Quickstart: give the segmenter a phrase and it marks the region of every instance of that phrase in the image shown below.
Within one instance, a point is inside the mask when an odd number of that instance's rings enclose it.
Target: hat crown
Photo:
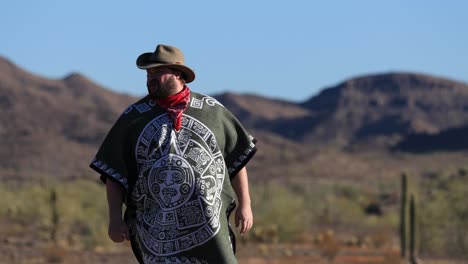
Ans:
[[[195,78],[195,72],[189,67],[184,64],[184,56],[181,50],[173,46],[158,44],[154,52],[149,52],[141,54],[137,59],[136,62],[138,68],[143,69],[155,68],[168,67],[179,71],[183,74],[184,80],[188,83],[192,82]]]
[[[167,63],[184,64],[184,56],[182,52],[182,51],[175,47],[161,44],[156,47],[155,51],[151,56],[151,60],[155,62]]]

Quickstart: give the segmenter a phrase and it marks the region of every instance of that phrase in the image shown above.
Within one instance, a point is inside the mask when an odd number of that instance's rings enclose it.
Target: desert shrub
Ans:
[[[321,242],[320,245],[319,245],[322,257],[330,261],[334,260],[340,251],[340,247],[339,243],[336,238],[335,240],[334,231],[332,230],[326,230],[326,231],[320,234],[321,238]]]
[[[255,229],[266,230],[277,230],[277,241],[289,241],[300,232],[304,232],[307,225],[305,214],[306,215],[304,198],[301,194],[293,192],[292,190],[287,187],[280,184],[272,182],[264,185],[251,185],[252,207],[254,212],[255,224],[253,232],[254,233]]]
[[[322,205],[322,216],[320,219],[320,224],[329,224],[333,226],[345,226],[354,225],[362,221],[365,216],[362,206],[354,201],[350,200],[346,198],[337,196],[333,194],[328,194],[320,205]]]
[[[49,214],[48,207],[42,205],[47,205],[48,199],[49,198],[48,194],[43,187],[31,184],[26,184],[20,187],[5,184],[0,186],[0,191],[2,194],[2,199],[0,199],[0,215],[9,217],[20,221],[38,218],[41,219]]]
[[[423,254],[447,256],[468,257],[468,204],[467,200],[468,194],[468,178],[464,170],[460,170],[456,172],[434,174],[428,178],[421,180],[421,190],[424,200],[420,202],[420,246]]]
[[[385,250],[383,256],[384,254],[384,260],[380,263],[378,264],[391,264],[408,263],[402,259],[399,250],[389,249],[390,250]]]
[[[323,183],[306,184],[301,186],[302,190],[298,193],[303,193],[307,202],[306,208],[309,213],[309,223],[313,226],[331,226],[335,228],[340,227],[353,227],[353,229],[359,230],[359,227],[366,223],[367,216],[364,211],[365,205],[374,195],[365,188],[349,183]],[[367,229],[367,226],[362,227]]]
[[[251,191],[255,223],[254,228],[247,238],[253,241],[270,242],[278,241],[283,242],[303,240],[324,229],[331,228],[338,232],[342,231],[357,237],[366,237],[377,233],[383,230],[397,230],[399,218],[397,207],[385,208],[383,215],[379,216],[365,215],[365,205],[379,197],[378,191],[368,185],[362,185],[350,182],[311,181],[305,182],[284,184],[272,182],[263,185],[257,184],[251,184]],[[375,235],[378,246],[390,243],[392,232],[385,232],[385,235]]]
[[[22,232],[34,231],[35,237],[37,241],[42,240],[46,240],[49,238],[49,234],[48,230],[50,225],[49,219],[50,211],[48,206],[49,196],[48,192],[44,191],[43,187],[31,184],[25,184],[20,186],[5,183],[0,185],[0,192],[2,195],[2,199],[0,199],[0,217],[7,219],[13,223],[8,229],[8,236],[21,236]]]
[[[33,229],[37,237],[44,239],[51,239],[52,228],[56,240],[62,245],[89,249],[99,246],[109,246],[113,243],[107,238],[107,204],[105,192],[105,188],[93,181],[77,180],[68,182],[61,182],[47,181],[47,184],[27,183],[11,185],[7,184],[0,184],[0,190],[2,197],[0,201],[0,217],[8,218],[17,224],[21,224],[24,228],[23,232],[27,232]],[[55,189],[56,200],[52,206],[51,202],[51,191]]]
[[[63,248],[59,246],[55,245],[51,245],[44,250],[44,254],[43,254],[48,264],[49,263],[63,263],[65,260],[67,255],[67,251]]]
[[[391,245],[395,236],[395,232],[394,232],[389,228],[378,228],[373,231],[369,236],[371,242],[374,247],[379,248],[383,248]]]
[[[388,211],[382,216],[378,217],[365,215],[364,206],[368,201],[377,196],[366,188],[350,183],[315,182],[284,185],[279,183],[271,182],[264,185],[252,184],[251,191],[255,223],[254,227],[248,239],[260,242],[273,242],[277,241],[284,242],[300,240],[317,233],[317,229],[330,227],[336,230],[351,230],[357,236],[362,237],[375,233],[374,230],[389,230],[398,226],[398,215],[395,209]],[[384,241],[378,241],[379,246],[388,242],[390,234],[386,233]]]
[[[60,213],[59,234],[63,240],[72,241],[75,246],[89,249],[101,245],[101,246],[110,245],[111,243],[107,236],[107,202],[105,193],[105,189],[103,186],[90,181],[76,181],[60,185],[56,188],[58,199],[58,209]]]

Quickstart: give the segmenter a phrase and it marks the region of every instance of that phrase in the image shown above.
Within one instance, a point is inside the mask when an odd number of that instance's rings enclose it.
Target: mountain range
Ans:
[[[276,179],[294,179],[338,177],[356,178],[366,174],[393,175],[397,172],[395,168],[418,171],[442,168],[447,161],[463,164],[468,144],[465,136],[468,132],[468,84],[431,75],[405,72],[392,72],[363,76],[347,80],[335,86],[323,89],[319,94],[298,103],[251,94],[227,93],[212,95],[236,115],[258,140],[258,154],[248,166],[255,180]],[[78,73],[73,73],[61,79],[50,79],[33,74],[17,66],[6,58],[0,57],[0,144],[0,178],[10,178],[33,179],[48,176],[64,179],[94,176],[88,165],[107,132],[123,110],[139,98],[114,92],[99,85]]]

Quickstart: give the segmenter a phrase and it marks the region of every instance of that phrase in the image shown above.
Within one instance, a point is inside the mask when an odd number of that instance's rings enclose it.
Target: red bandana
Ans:
[[[187,107],[190,100],[190,92],[189,87],[185,86],[182,91],[174,95],[164,98],[159,98],[155,100],[158,105],[167,110],[167,111],[173,122],[173,125],[177,132],[181,127],[182,114]]]

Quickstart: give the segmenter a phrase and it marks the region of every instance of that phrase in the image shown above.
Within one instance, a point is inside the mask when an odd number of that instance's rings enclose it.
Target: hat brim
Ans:
[[[140,55],[137,59],[136,64],[139,69],[158,68],[168,67],[179,71],[184,75],[184,79],[186,83],[188,83],[192,82],[195,78],[195,72],[190,68],[184,65],[180,64],[163,63],[159,62],[155,62],[150,59],[153,53],[145,53]]]

